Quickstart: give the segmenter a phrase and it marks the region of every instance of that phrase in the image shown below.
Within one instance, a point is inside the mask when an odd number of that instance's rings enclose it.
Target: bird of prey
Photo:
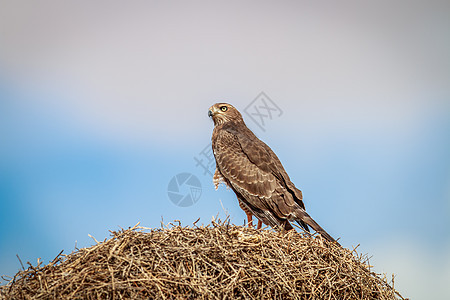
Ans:
[[[301,191],[295,187],[275,153],[265,143],[258,139],[246,125],[240,112],[234,107],[227,103],[217,103],[209,108],[208,116],[212,118],[214,123],[214,128],[212,136],[212,148],[216,163],[216,168],[213,180],[216,190],[220,182],[223,182],[234,191],[238,199],[240,206],[246,214],[251,225],[252,215],[257,216],[259,228],[262,222],[267,225],[287,230],[294,229],[289,221],[296,221],[305,231],[309,232],[309,226],[329,241],[336,242],[333,238],[306,213]]]

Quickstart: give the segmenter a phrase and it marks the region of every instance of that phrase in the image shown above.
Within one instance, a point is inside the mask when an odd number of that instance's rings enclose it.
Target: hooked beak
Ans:
[[[213,112],[210,110],[208,110],[208,117],[212,117],[213,116]]]

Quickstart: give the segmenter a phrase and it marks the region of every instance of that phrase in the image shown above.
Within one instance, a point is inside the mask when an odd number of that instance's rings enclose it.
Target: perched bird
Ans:
[[[277,226],[286,230],[294,229],[289,221],[296,221],[305,231],[309,232],[309,227],[318,232],[326,239],[332,242],[336,241],[306,213],[305,206],[302,200],[302,192],[293,184],[278,158],[268,145],[257,138],[254,134],[246,125],[240,112],[230,104],[224,103],[217,103],[209,108],[208,116],[212,118],[214,123],[214,128],[212,136],[212,148],[216,163],[216,168],[213,180],[216,190],[220,182],[226,183],[235,193],[238,199],[240,206],[246,213],[250,224],[253,214],[260,222],[257,227],[260,227],[262,222],[273,227]]]

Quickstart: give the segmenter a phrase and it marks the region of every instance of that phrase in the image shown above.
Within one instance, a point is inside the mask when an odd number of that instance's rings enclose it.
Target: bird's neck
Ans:
[[[235,120],[231,121],[222,122],[215,124],[215,125],[214,129],[218,129],[219,130],[223,128],[237,128],[235,127],[243,128],[247,128],[247,127],[243,120]]]

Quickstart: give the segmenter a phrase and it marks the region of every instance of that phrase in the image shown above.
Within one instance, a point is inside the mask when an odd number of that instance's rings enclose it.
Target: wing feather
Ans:
[[[217,167],[221,173],[238,193],[240,193],[249,204],[256,209],[272,212],[277,218],[285,219],[289,219],[296,206],[294,198],[283,185],[277,176],[280,172],[274,173],[271,168],[276,168],[275,164],[267,159],[267,151],[263,147],[248,143],[245,146],[241,144],[239,138],[233,133],[226,130],[222,130],[217,133],[213,149],[216,157]],[[258,140],[261,145],[262,142]]]
[[[242,150],[251,162],[255,164],[262,171],[269,173],[276,177],[280,184],[285,187],[288,192],[292,195],[294,200],[301,208],[305,209],[302,193],[291,181],[281,162],[270,147],[256,137],[252,131],[248,129],[245,125],[241,126],[240,125],[230,122],[223,126],[221,131],[226,131],[236,137],[240,145]]]
[[[226,131],[220,131],[214,144],[214,151],[218,168],[222,175],[229,180],[232,185],[246,190],[248,194],[265,198],[270,198],[277,187],[276,178],[270,173],[263,171],[256,165],[250,161],[242,149],[236,137],[228,132]]]

